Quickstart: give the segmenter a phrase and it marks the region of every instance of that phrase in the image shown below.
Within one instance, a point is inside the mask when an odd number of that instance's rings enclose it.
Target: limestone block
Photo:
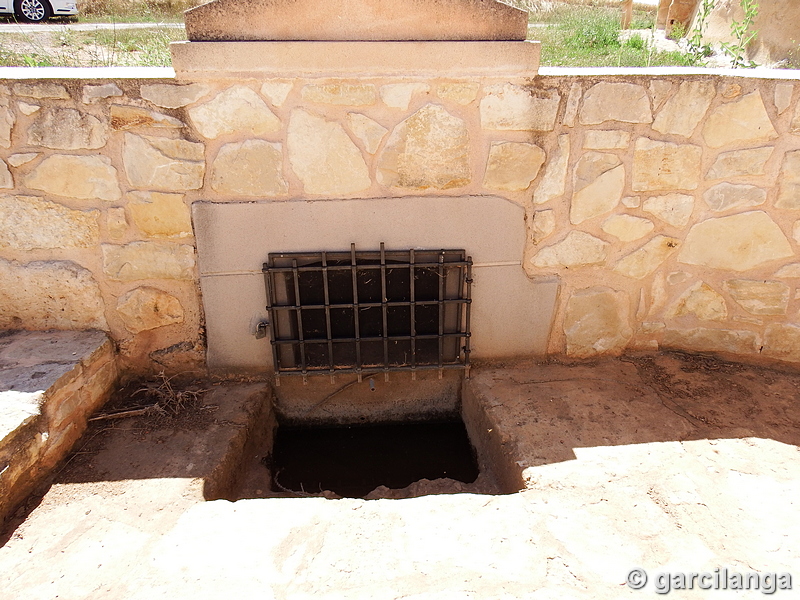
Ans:
[[[790,292],[789,286],[782,282],[776,281],[761,281],[735,279],[727,280],[723,283],[725,291],[741,306],[748,312],[755,315],[786,315]]]
[[[11,144],[11,135],[15,120],[15,116],[10,107],[0,105],[0,147],[10,148]]]
[[[548,131],[553,131],[560,102],[560,95],[556,92],[543,93],[542,97],[535,96],[532,91],[509,83],[501,85],[491,85],[486,87],[484,97],[480,103],[481,124],[484,129],[495,130]]]
[[[556,219],[554,210],[549,209],[534,212],[532,219],[530,219],[529,233],[532,244],[537,245],[555,231],[556,225]]]
[[[766,202],[767,192],[756,186],[723,182],[709,189],[704,193],[703,198],[706,203],[713,212],[721,212],[736,208],[742,208],[758,206]]]
[[[302,88],[301,94],[304,101],[325,104],[353,106],[367,106],[375,104],[377,97],[375,86],[371,84],[350,84],[342,82],[323,84],[309,84]]]
[[[430,90],[430,85],[423,83],[401,83],[399,84],[388,84],[380,87],[380,96],[384,104],[391,108],[395,108],[403,110],[407,110],[414,95],[420,93],[428,93]]]
[[[576,117],[577,119],[578,108],[583,95],[582,86],[576,82],[571,85],[569,93],[563,121],[563,125],[570,127],[574,127]]]
[[[648,94],[643,86],[631,83],[600,82],[591,87],[584,95],[583,106],[580,112],[580,123],[584,125],[593,125],[602,123],[606,121],[618,121],[632,123],[651,123],[653,119]]]
[[[545,268],[562,267],[570,268],[593,265],[604,264],[607,257],[609,244],[585,232],[573,230],[561,241],[541,249],[531,260],[535,267]]]
[[[652,128],[660,133],[690,137],[706,114],[716,93],[714,83],[703,81],[683,81],[678,90],[664,105],[655,118]]]
[[[694,197],[689,195],[675,193],[671,194],[647,198],[642,205],[642,210],[653,215],[662,221],[678,228],[682,228],[687,225],[691,217],[694,207]]]
[[[183,140],[138,135],[125,132],[123,148],[123,163],[130,184],[135,187],[161,191],[183,191],[202,187],[205,169],[204,152],[204,145]]]
[[[353,133],[364,145],[367,152],[374,155],[387,132],[389,130],[365,115],[358,113],[348,113],[348,123],[350,128]]]
[[[719,352],[735,354],[753,354],[757,352],[758,342],[756,334],[750,331],[704,328],[682,329],[673,329],[667,328],[664,332],[662,346],[664,348],[702,352]]]
[[[598,355],[620,353],[633,335],[629,322],[629,300],[626,294],[603,287],[595,287],[575,291],[567,303],[564,327],[568,355],[583,358]]]
[[[41,330],[54,329],[65,330],[108,329],[104,313],[104,306],[99,287],[89,271],[72,262],[64,261],[20,263],[0,259],[0,329],[24,329]]]
[[[461,105],[467,105],[473,102],[476,98],[481,85],[476,82],[446,82],[438,85],[437,94],[441,99],[452,101]]]
[[[761,353],[767,356],[772,357],[787,361],[796,362],[800,362],[800,327],[789,324],[770,324],[766,329],[764,339],[764,345]]]
[[[379,183],[386,186],[420,190],[432,188],[437,189],[447,189],[465,186],[472,180],[469,162],[469,138],[466,125],[463,120],[448,113],[443,107],[433,104],[428,104],[394,128],[378,161],[377,178]]]
[[[134,223],[142,233],[150,237],[181,238],[192,236],[192,228],[190,212],[182,194],[155,192],[136,192],[126,194],[128,210]]]
[[[100,100],[101,100],[111,97],[119,97],[123,95],[123,91],[114,83],[105,83],[107,84],[93,85],[84,85],[82,93],[82,102],[85,104],[93,104]]]
[[[168,279],[189,280],[194,279],[195,264],[194,247],[190,245],[178,245],[161,242],[146,242],[140,241],[122,245],[101,244],[104,272],[109,278],[121,281],[129,281],[147,279]]]
[[[289,80],[277,79],[264,81],[260,89],[261,94],[268,98],[272,105],[278,107],[282,106],[294,86],[293,82]]]
[[[134,334],[147,330],[184,322],[184,311],[179,299],[157,288],[142,286],[131,291],[119,298],[116,308],[127,330]]]
[[[653,79],[649,85],[649,89],[652,101],[653,110],[657,110],[667,97],[673,88],[673,84],[671,82],[658,79]]]
[[[769,146],[760,148],[730,151],[719,154],[707,175],[708,179],[724,179],[732,177],[756,175],[763,175],[765,165],[774,152],[774,147]]]
[[[507,191],[522,191],[528,188],[537,175],[546,158],[545,152],[538,146],[534,144],[511,142],[493,142],[490,148],[483,185],[486,188]]]
[[[782,267],[775,273],[774,278],[782,278],[786,279],[791,278],[800,278],[800,263],[792,263]]]
[[[701,320],[712,321],[724,321],[728,315],[727,306],[723,297],[704,282],[698,282],[686,290],[667,313],[667,317],[693,316]]]
[[[606,233],[615,237],[624,242],[628,242],[638,240],[650,233],[654,228],[653,222],[647,219],[625,214],[614,215],[605,220],[600,228]]]
[[[24,115],[29,116],[35,113],[40,110],[42,106],[19,101],[17,105],[19,109]]]
[[[762,100],[760,92],[757,90],[736,101],[723,104],[713,110],[707,119],[703,129],[703,136],[709,147],[716,148],[734,144],[754,144],[763,142],[776,138],[777,134],[767,113]]]
[[[117,179],[117,172],[107,156],[83,156],[54,154],[44,159],[25,179],[25,185],[31,189],[40,190],[53,195],[81,199],[98,199],[111,202],[121,199],[121,193]]]
[[[172,109],[184,107],[197,101],[209,93],[211,89],[208,85],[196,83],[185,85],[159,84],[150,84],[142,85],[140,89],[140,94],[142,98],[161,108],[165,108]]]
[[[370,187],[371,183],[367,166],[361,153],[340,124],[326,121],[324,118],[301,109],[295,109],[290,116],[287,137],[288,156],[293,170],[301,181],[306,193],[322,195],[347,195],[362,191]]]
[[[192,122],[200,134],[209,139],[215,139],[223,135],[238,133],[245,134],[249,136],[261,136],[279,131],[281,127],[281,122],[257,93],[248,87],[240,85],[235,85],[222,92],[208,102],[193,107],[188,110],[189,115]]]
[[[678,257],[680,263],[737,271],[746,271],[767,262],[790,257],[794,255],[788,240],[779,227],[765,211],[752,211],[734,215],[709,219],[695,225],[690,229]]]
[[[699,146],[687,144],[678,144],[667,142],[655,141],[648,138],[640,138],[636,141],[634,155],[632,187],[634,191],[667,191],[676,189],[691,190],[698,188],[700,174],[702,150]]]
[[[102,148],[107,143],[108,134],[106,125],[97,118],[74,109],[62,108],[47,108],[42,111],[27,131],[27,139],[28,145],[62,150],[93,149]]]
[[[183,122],[170,116],[143,108],[134,106],[120,105],[112,105],[110,110],[111,126],[114,131],[127,130],[140,127],[157,128],[181,128],[185,126]]]
[[[0,248],[6,248],[22,250],[95,247],[99,242],[99,230],[98,221],[99,211],[95,210],[83,211],[70,209],[62,205],[38,197],[20,196],[0,196],[0,223],[4,224],[0,230]]]
[[[107,209],[106,214],[106,227],[109,237],[114,240],[119,240],[123,238],[127,232],[128,226],[124,208],[118,207],[112,207]]]
[[[565,193],[566,182],[569,158],[570,154],[570,138],[569,134],[563,134],[558,137],[557,147],[552,153],[546,166],[544,174],[539,185],[534,193],[533,200],[535,204],[542,204],[561,196]]]
[[[217,193],[237,196],[268,197],[282,196],[288,194],[288,185],[283,175],[283,156],[282,145],[261,140],[252,139],[222,146],[212,165],[211,186]]]
[[[627,208],[637,208],[641,206],[641,196],[628,196],[622,198],[622,204]]]
[[[28,163],[35,159],[40,154],[36,153],[20,153],[11,155],[7,159],[7,163],[13,167],[18,167]]]
[[[47,82],[29,83],[18,83],[13,86],[14,95],[39,99],[44,99],[48,98],[55,99],[70,99],[70,96],[65,87],[60,84]]]
[[[787,83],[777,83],[774,92],[774,103],[779,115],[786,111],[790,106],[794,90],[793,84]]]
[[[0,158],[0,189],[13,189],[14,183],[12,175],[6,163]]]
[[[647,242],[644,246],[622,258],[614,265],[613,270],[627,277],[641,279],[654,272],[679,246],[680,241],[675,238],[659,235]]]
[[[795,210],[800,210],[800,149],[799,151],[787,152],[783,161],[779,180],[780,184],[778,197],[775,203],[776,208]]]
[[[576,164],[573,175],[573,196],[571,201],[570,220],[572,224],[578,224],[586,220],[611,211],[620,201],[624,187],[625,173],[620,159],[616,155],[593,152],[585,152]]]
[[[584,134],[583,149],[590,150],[617,149],[624,149],[629,147],[631,138],[630,132],[617,130],[587,130]]]

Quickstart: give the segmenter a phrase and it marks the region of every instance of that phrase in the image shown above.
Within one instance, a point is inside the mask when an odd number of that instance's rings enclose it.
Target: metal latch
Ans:
[[[262,339],[267,337],[267,330],[269,326],[269,321],[260,321],[256,327],[256,331],[255,335],[256,339]]]

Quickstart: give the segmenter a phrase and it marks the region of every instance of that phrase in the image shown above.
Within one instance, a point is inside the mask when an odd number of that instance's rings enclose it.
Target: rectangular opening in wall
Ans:
[[[383,243],[378,251],[357,251],[354,243],[349,252],[273,253],[263,267],[266,284],[272,346],[276,376],[295,374],[305,376],[312,373],[355,373],[359,375],[391,372],[430,369],[469,369],[471,260],[463,250],[385,250]]]

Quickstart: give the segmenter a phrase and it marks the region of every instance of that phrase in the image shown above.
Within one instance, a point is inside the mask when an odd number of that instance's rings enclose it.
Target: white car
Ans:
[[[27,22],[42,22],[53,16],[66,16],[78,14],[77,0],[0,0],[0,14],[15,14],[19,20]]]

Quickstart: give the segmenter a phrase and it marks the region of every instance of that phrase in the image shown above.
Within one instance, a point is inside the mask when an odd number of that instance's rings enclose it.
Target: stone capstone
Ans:
[[[655,141],[648,138],[640,138],[636,141],[634,154],[632,187],[634,191],[667,191],[675,189],[693,190],[698,187],[700,176],[702,149],[698,146],[687,144],[678,144],[667,142]]]
[[[187,106],[197,101],[209,93],[211,88],[205,84],[195,83],[185,85],[159,84],[150,84],[142,85],[140,89],[140,94],[142,98],[161,108],[173,109]]]
[[[288,194],[288,185],[283,175],[283,154],[281,144],[252,139],[241,142],[235,142],[222,146],[212,165],[211,174],[211,186],[217,193],[238,196],[265,197],[282,196]]]
[[[301,109],[295,109],[290,116],[287,137],[288,155],[292,169],[300,180],[306,193],[318,195],[348,195],[368,189],[372,185],[368,169],[361,153],[339,123],[327,121],[322,117]]]
[[[178,323],[182,323],[184,319],[184,311],[179,299],[157,288],[142,286],[131,291],[119,298],[116,309],[128,331],[134,334],[147,330]]]
[[[108,329],[104,311],[104,305],[98,284],[89,271],[73,262],[63,261],[20,263],[0,259],[0,329],[22,329],[43,330],[54,329],[65,330]]]
[[[765,173],[764,168],[766,163],[772,155],[774,151],[773,146],[759,148],[733,151],[721,153],[717,158],[708,173],[708,179],[724,179],[732,177],[755,175],[762,175]]]
[[[122,245],[102,244],[103,269],[106,276],[113,280],[126,281],[149,279],[167,279],[190,280],[194,279],[195,263],[194,247],[190,245],[177,245],[161,242],[147,242],[140,241]]]
[[[669,349],[687,350],[701,352],[720,352],[734,354],[756,354],[758,345],[756,333],[750,331],[704,328],[682,329],[672,329],[668,328],[664,330],[662,347]]]
[[[762,354],[782,360],[794,362],[800,362],[800,327],[790,324],[770,324],[765,331]]]
[[[481,126],[485,129],[496,130],[543,131],[553,131],[555,122],[560,102],[560,96],[556,91],[546,92],[540,91],[542,97],[535,95],[533,91],[510,83],[500,85],[490,85],[485,88],[485,94],[480,103]]]
[[[69,100],[70,96],[65,87],[60,84],[46,82],[29,84],[21,83],[15,84],[13,87],[14,94],[18,96],[40,99],[62,99]]]
[[[742,97],[738,100],[720,105],[710,113],[703,128],[703,136],[709,147],[716,148],[736,144],[753,144],[760,143],[776,138],[777,134],[766,111],[759,91],[755,91]]]
[[[678,91],[668,100],[657,114],[652,126],[654,130],[664,134],[690,137],[706,114],[716,93],[714,83],[702,81],[684,81],[679,87]]]
[[[414,95],[430,92],[430,85],[423,83],[401,83],[399,84],[389,84],[381,86],[380,91],[380,95],[381,99],[388,107],[403,110],[407,110]]]
[[[268,98],[268,99],[272,105],[278,107],[282,106],[292,89],[293,89],[294,83],[288,80],[275,79],[271,80],[268,80],[263,83],[260,89],[261,94]]]
[[[790,243],[780,228],[765,211],[752,211],[729,216],[708,219],[693,226],[687,235],[677,259],[680,263],[737,271],[745,271],[770,261],[794,256]]]
[[[653,215],[662,221],[677,228],[682,228],[687,225],[691,217],[694,207],[694,197],[689,195],[673,193],[661,196],[647,198],[642,205],[642,210]]]
[[[698,282],[686,290],[678,299],[675,304],[668,312],[667,317],[693,316],[700,320],[713,321],[724,321],[728,316],[727,306],[723,297],[704,282]]]
[[[446,82],[438,85],[437,94],[441,99],[452,101],[461,105],[467,105],[473,102],[476,98],[481,85],[476,82]]]
[[[358,139],[362,141],[367,152],[374,155],[388,130],[378,123],[365,115],[358,113],[348,113],[348,123],[351,130]]]
[[[533,198],[534,204],[543,204],[561,196],[565,193],[567,175],[570,150],[570,136],[566,134],[558,136],[557,146],[551,154],[550,159],[545,166],[545,171],[540,183],[536,189]]]
[[[450,189],[467,185],[471,179],[469,159],[469,137],[467,127],[463,120],[452,115],[439,105],[428,104],[395,127],[388,139],[378,161],[377,172],[378,182],[385,186],[419,190],[430,189]]]
[[[70,209],[62,205],[38,197],[18,196],[0,196],[0,223],[4,224],[0,230],[0,248],[22,250],[95,247],[99,242],[98,210],[83,211]]]
[[[116,131],[127,130],[141,127],[154,128],[180,128],[186,126],[183,122],[170,116],[143,108],[134,106],[122,105],[112,105],[110,110],[111,124],[111,128]]]
[[[536,268],[559,268],[563,267],[570,268],[593,265],[604,264],[606,260],[609,244],[585,232],[572,230],[562,241],[543,248],[534,256],[530,260]]]
[[[625,149],[629,147],[631,136],[630,132],[617,130],[587,130],[584,134],[583,149],[590,150],[619,149]]]
[[[593,125],[602,123],[606,121],[618,121],[632,123],[651,123],[653,119],[648,94],[644,87],[638,84],[624,83],[600,82],[591,87],[585,94],[579,120],[582,125]]]
[[[570,207],[570,223],[576,224],[611,211],[618,205],[623,193],[625,181],[625,170],[619,158],[613,154],[605,154],[591,151],[584,153],[576,164],[573,177],[573,195]]]
[[[25,184],[28,188],[59,196],[80,199],[96,199],[112,202],[119,200],[122,195],[118,183],[116,170],[107,156],[85,156],[53,154],[41,161],[25,179]]]
[[[614,265],[613,270],[627,277],[641,279],[654,272],[679,246],[680,241],[675,238],[659,235],[647,242],[644,246],[622,258]]]
[[[534,144],[511,142],[493,142],[490,148],[483,185],[486,188],[507,191],[522,191],[528,188],[538,174],[541,167],[544,163],[546,156],[544,150]]]
[[[206,138],[215,139],[224,135],[239,133],[251,136],[261,136],[279,131],[281,127],[281,122],[257,93],[248,87],[240,85],[235,85],[225,90],[208,102],[192,107],[188,111],[191,120],[198,132]]]
[[[102,148],[107,143],[107,126],[96,117],[70,108],[46,108],[39,113],[36,119],[27,132],[27,144],[33,146],[41,146],[49,148],[62,150],[97,149]]]
[[[352,106],[367,106],[375,104],[377,97],[375,86],[371,84],[352,84],[339,82],[324,84],[309,84],[302,88],[301,94],[304,101],[325,104]]]
[[[125,132],[123,148],[123,163],[130,184],[135,187],[161,191],[182,191],[202,188],[205,169],[204,145],[184,140],[149,136],[142,136]]]
[[[182,194],[155,192],[146,192],[134,191],[126,195],[128,210],[134,223],[142,233],[150,237],[180,238],[192,236],[192,228],[190,212]]]
[[[654,228],[653,222],[647,219],[625,214],[611,216],[602,223],[601,228],[604,232],[615,237],[624,242],[628,242],[638,240],[650,233]]]
[[[778,197],[775,203],[776,208],[783,209],[800,210],[800,150],[789,152],[785,155],[780,174],[779,183],[780,183]]]
[[[605,354],[621,353],[633,334],[629,321],[629,301],[626,294],[603,287],[594,287],[575,291],[567,303],[565,314],[564,327],[567,355],[582,358]]]
[[[112,97],[119,97],[123,95],[123,91],[114,83],[105,83],[107,84],[95,85],[84,85],[82,92],[82,102],[85,104],[93,104],[100,100]]]
[[[756,315],[786,315],[790,293],[790,287],[781,281],[759,281],[735,279],[725,281],[723,285],[726,292],[748,313]]]
[[[765,203],[767,196],[767,191],[753,185],[737,184],[732,184],[723,182],[707,190],[703,195],[703,199],[712,211],[717,212],[722,212],[736,208],[744,208],[758,206]]]

